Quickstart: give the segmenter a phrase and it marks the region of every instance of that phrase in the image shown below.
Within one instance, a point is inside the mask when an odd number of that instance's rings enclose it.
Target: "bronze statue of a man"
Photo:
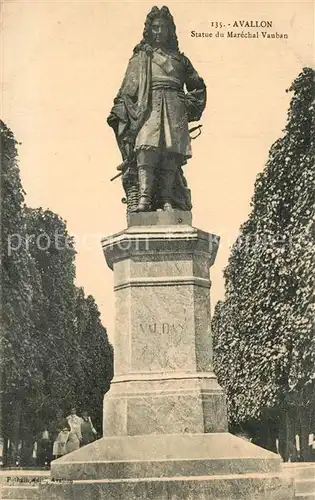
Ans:
[[[154,6],[146,17],[142,41],[135,47],[127,68],[122,85],[114,101],[113,107],[107,121],[114,131],[124,161],[120,167],[123,174],[123,184],[126,194],[128,211],[150,211],[159,209],[168,210],[178,209],[191,210],[190,193],[183,172],[182,167],[191,156],[191,141],[189,133],[188,122],[199,120],[206,105],[206,87],[204,81],[198,74],[187,57],[179,51],[174,20],[168,8],[164,6],[160,9]]]

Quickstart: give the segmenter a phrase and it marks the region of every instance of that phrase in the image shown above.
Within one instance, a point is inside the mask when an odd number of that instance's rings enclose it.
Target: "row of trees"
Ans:
[[[75,286],[75,250],[73,238],[68,233],[65,221],[49,210],[28,208],[24,202],[24,193],[19,173],[17,143],[11,130],[1,121],[1,312],[1,435],[4,439],[4,464],[15,463],[18,443],[23,442],[24,459],[29,456],[36,434],[55,417],[56,408],[67,412],[71,406],[87,409],[93,416],[97,426],[101,427],[102,403],[104,393],[108,390],[113,370],[112,350],[96,304],[92,296],[85,297],[83,289]]]
[[[306,67],[289,88],[293,95],[283,136],[272,145],[264,171],[257,177],[248,220],[242,225],[239,237],[232,248],[228,265],[224,272],[226,293],[225,299],[216,305],[212,325],[214,338],[215,368],[219,382],[226,388],[231,427],[239,426],[250,428],[251,424],[259,425],[264,438],[263,444],[273,449],[276,435],[280,436],[283,458],[288,459],[295,434],[299,434],[303,457],[307,455],[309,433],[315,431],[315,353],[314,316],[314,235],[315,167],[314,155],[315,121],[314,105],[315,87],[314,71]],[[271,440],[266,442],[268,434]]]

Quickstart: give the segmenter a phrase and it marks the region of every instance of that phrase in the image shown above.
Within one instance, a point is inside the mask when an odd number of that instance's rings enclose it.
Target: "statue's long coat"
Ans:
[[[136,151],[142,148],[160,148],[162,138],[164,147],[168,152],[177,153],[180,165],[184,165],[191,154],[190,138],[188,128],[188,122],[199,120],[206,104],[206,86],[186,56],[180,53],[155,51],[138,50],[129,61],[122,85],[114,101],[114,105],[108,118],[108,123],[114,129],[116,138],[124,160],[130,155],[130,146],[124,140],[126,136],[131,134],[134,138],[132,149]],[[175,185],[174,203],[177,208],[191,210],[190,194],[181,168],[178,169],[178,181]]]

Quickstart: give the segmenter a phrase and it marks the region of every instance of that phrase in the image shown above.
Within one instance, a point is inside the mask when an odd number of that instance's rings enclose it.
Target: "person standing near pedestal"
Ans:
[[[188,122],[199,120],[206,104],[206,87],[204,81],[198,74],[187,57],[179,51],[175,25],[169,9],[165,6],[160,9],[153,7],[147,16],[142,40],[135,48],[129,63],[122,86],[114,101],[114,105],[108,118],[108,124],[113,128],[126,167],[123,172],[123,184],[126,191],[128,204],[128,188],[137,186],[139,200],[137,206],[131,207],[130,211],[142,212],[155,210],[159,208],[166,210],[178,209],[183,210],[191,210],[190,192],[181,167],[192,157]]]
[[[37,436],[36,443],[37,443],[36,464],[39,467],[44,467],[45,465],[49,466],[52,459],[52,445],[51,436],[49,435],[48,426],[44,425],[41,429]]]
[[[70,427],[70,431],[67,443],[67,453],[74,451],[79,448],[82,440],[81,428],[82,418],[77,415],[76,414],[76,409],[72,407],[71,412],[71,413],[67,418],[68,423]]]
[[[52,453],[54,458],[57,458],[66,454],[66,443],[69,435],[70,427],[67,420],[63,415],[63,411],[58,410],[56,414],[56,419],[51,423],[50,428],[50,432],[53,444],[53,448]]]
[[[81,426],[81,433],[82,437],[81,446],[87,445],[88,444],[94,441],[97,435],[97,432],[93,425],[92,421],[90,416],[89,416],[87,411],[83,411],[82,413]]]

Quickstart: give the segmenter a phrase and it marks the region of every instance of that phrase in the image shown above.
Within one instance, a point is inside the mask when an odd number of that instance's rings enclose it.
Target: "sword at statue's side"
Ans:
[[[197,137],[201,135],[201,129],[203,125],[201,124],[200,124],[196,126],[191,128],[190,130],[189,128],[189,134],[190,134],[195,131],[198,130],[198,134],[193,137],[190,138],[193,140],[197,138]]]
[[[127,169],[130,164],[134,160],[133,155],[130,159],[130,157],[126,158],[116,169],[120,172],[110,179],[110,181],[113,181],[118,178],[122,176]],[[202,124],[196,126],[189,129],[189,135],[197,130],[198,130],[198,134],[193,137],[190,138],[193,140],[195,139],[202,134],[201,133]]]
[[[126,159],[115,169],[119,170],[119,173],[114,176],[109,180],[112,181],[123,175],[125,171],[126,171],[132,160],[133,159],[128,158]]]

